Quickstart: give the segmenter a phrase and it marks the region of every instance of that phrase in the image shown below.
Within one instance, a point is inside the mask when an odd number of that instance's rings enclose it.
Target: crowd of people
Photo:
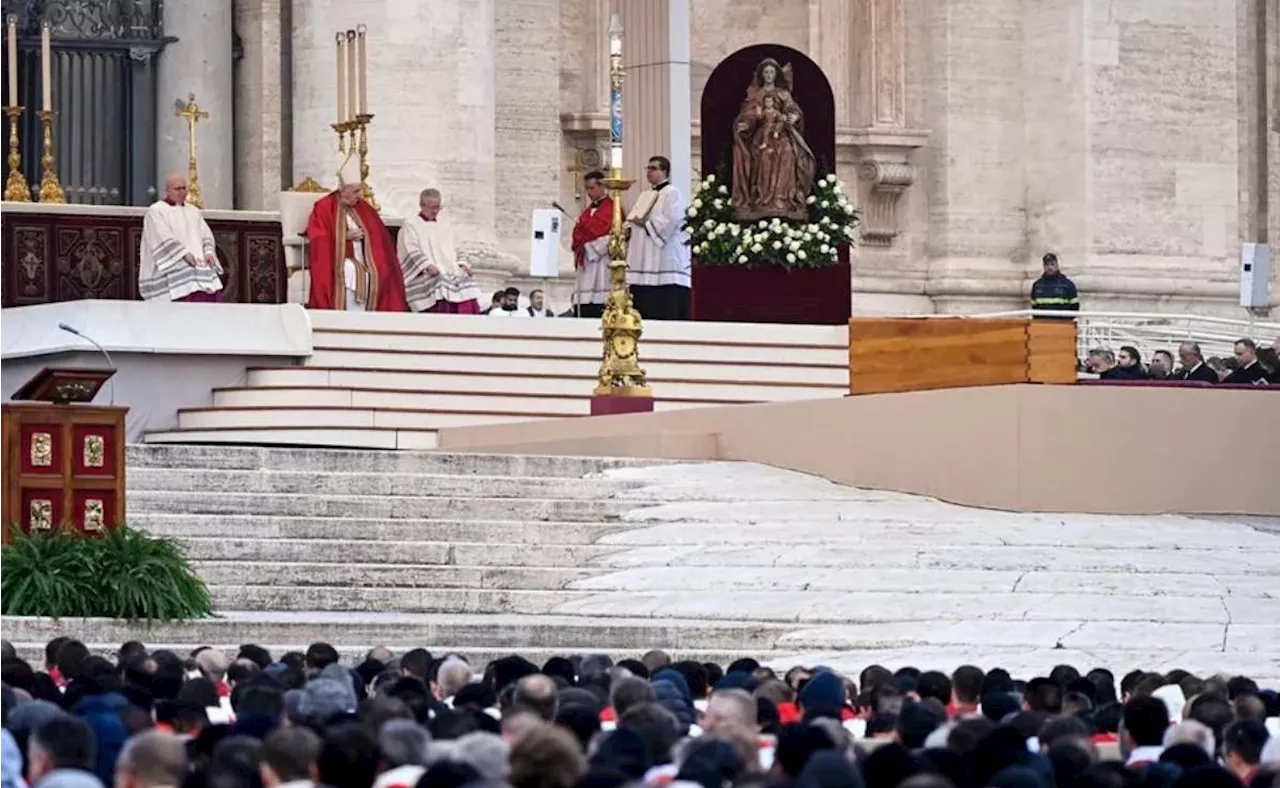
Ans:
[[[1098,375],[1098,379],[1118,381],[1148,380],[1163,381],[1183,381],[1213,384],[1256,385],[1280,385],[1280,337],[1269,347],[1260,347],[1253,339],[1241,338],[1234,343],[1232,356],[1226,358],[1216,357],[1205,358],[1198,343],[1187,341],[1178,345],[1177,354],[1163,349],[1154,351],[1148,361],[1144,361],[1138,348],[1129,345],[1121,346],[1118,353],[1106,348],[1092,348],[1081,365],[1081,371]]]
[[[3,787],[49,788],[255,787],[448,788],[495,786],[554,788],[636,786],[851,788],[1070,788],[1280,786],[1280,703],[1275,692],[1247,678],[1133,671],[1120,679],[1101,667],[1084,674],[1066,664],[1023,682],[1003,670],[964,666],[948,673],[871,665],[854,678],[822,667],[794,667],[781,674],[748,658],[727,665],[674,660],[661,650],[615,663],[604,654],[551,658],[540,667],[516,655],[493,660],[480,673],[461,655],[373,648],[358,665],[345,666],[333,645],[321,643],[276,657],[260,646],[243,645],[234,657],[206,646],[185,656],[131,642],[121,646],[114,661],[93,654],[81,641],[60,637],[47,644],[43,665],[33,667],[3,644]]]

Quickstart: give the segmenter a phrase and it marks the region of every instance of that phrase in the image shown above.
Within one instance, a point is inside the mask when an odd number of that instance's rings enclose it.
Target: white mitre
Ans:
[[[348,185],[361,183],[360,172],[358,157],[349,152],[342,160],[337,170],[338,182],[339,188]]]

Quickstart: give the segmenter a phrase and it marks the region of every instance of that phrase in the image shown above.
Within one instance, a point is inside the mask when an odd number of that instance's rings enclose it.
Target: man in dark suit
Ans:
[[[1188,341],[1180,344],[1178,350],[1179,359],[1182,365],[1172,377],[1177,380],[1198,381],[1208,383],[1218,383],[1219,379],[1217,373],[1205,363],[1198,343]]]
[[[1224,383],[1233,384],[1268,385],[1269,372],[1257,361],[1257,347],[1253,340],[1246,338],[1241,338],[1234,344],[1234,354],[1237,361],[1237,368],[1221,381]]]

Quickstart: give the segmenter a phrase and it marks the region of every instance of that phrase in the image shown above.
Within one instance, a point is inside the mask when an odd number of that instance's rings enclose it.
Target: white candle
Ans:
[[[621,145],[615,145],[611,147],[610,165],[612,169],[619,170],[623,169],[623,149]]]
[[[341,31],[335,35],[336,45],[336,71],[337,79],[336,83],[337,99],[337,122],[341,123],[346,120],[344,70],[344,35]]]
[[[41,46],[43,110],[47,112],[52,109],[51,91],[51,52],[50,29],[48,22],[44,22],[41,27]]]
[[[366,81],[367,71],[366,46],[366,39],[367,27],[362,24],[357,27],[358,73],[359,114],[363,115],[367,114],[367,85]]]
[[[8,34],[8,88],[9,106],[14,107],[19,106],[17,69],[18,71],[17,44],[17,24],[15,15],[9,15],[7,20]]]
[[[345,33],[347,37],[348,92],[347,120],[353,120],[357,110],[357,88],[356,61],[355,30],[349,30]]]

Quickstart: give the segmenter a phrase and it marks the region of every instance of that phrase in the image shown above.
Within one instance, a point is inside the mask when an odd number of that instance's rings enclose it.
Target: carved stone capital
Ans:
[[[901,229],[898,207],[902,198],[916,180],[916,168],[910,161],[910,152],[923,144],[929,135],[926,131],[906,129],[856,129],[846,136],[853,147],[857,164],[860,202],[862,207],[861,239],[866,246],[890,247]]]

